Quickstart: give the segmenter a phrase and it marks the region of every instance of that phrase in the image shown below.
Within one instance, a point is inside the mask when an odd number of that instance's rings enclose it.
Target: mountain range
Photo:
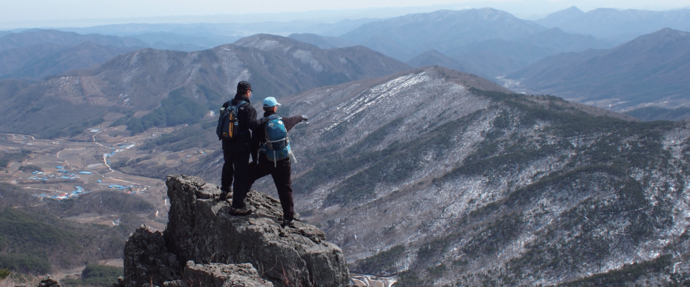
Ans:
[[[354,46],[357,45],[345,39],[340,37],[328,36],[324,36],[316,34],[310,33],[294,33],[288,36],[288,37],[299,41],[311,44],[323,49],[339,48],[342,47]]]
[[[583,103],[619,110],[626,110],[650,104],[663,107],[687,106],[690,87],[686,82],[690,75],[690,33],[669,29],[663,29],[657,32],[639,37],[629,42],[609,50],[589,50],[584,52],[555,55],[544,59],[520,71],[510,74],[505,78],[519,81],[518,88],[531,93],[546,93],[560,96]]]
[[[571,33],[590,35],[601,39],[605,39],[619,43],[626,42],[642,35],[651,33],[665,28],[669,28],[677,30],[690,31],[690,9],[681,9],[665,11],[633,10],[622,10],[606,8],[600,8],[589,11],[585,13],[576,7],[572,7],[567,9],[553,13],[542,19],[535,22],[546,27],[557,27]]]
[[[55,30],[29,30],[18,33],[11,33],[0,38],[0,51],[19,48],[24,48],[36,45],[49,43],[66,46],[74,46],[86,42],[91,42],[95,44],[106,46],[131,47],[142,47],[146,45],[140,41],[132,38],[107,36],[97,34],[83,35],[75,33],[57,31]]]
[[[575,7],[552,14],[535,22],[519,19],[508,13],[490,8],[451,11],[447,10],[428,13],[413,14],[384,20],[370,22],[340,36],[348,42],[362,45],[409,63],[419,62],[432,63],[448,67],[465,66],[465,71],[489,78],[503,76],[526,67],[543,58],[561,53],[582,52],[588,49],[607,49],[642,35],[654,32],[664,28],[686,30],[689,26],[687,14],[689,9],[666,11],[620,10],[610,9],[598,9],[585,13]],[[326,47],[343,45],[343,41],[333,37],[320,39],[313,35],[308,37],[302,36],[301,40]],[[429,50],[434,50],[455,60],[448,63],[438,61],[439,57],[423,60],[419,60]],[[462,65],[453,64],[459,61]]]
[[[240,38],[256,34],[267,33],[281,35],[286,35],[294,33],[314,33],[324,36],[339,36],[361,25],[376,20],[367,18],[350,20],[346,19],[333,23],[320,23],[316,20],[281,22],[276,21],[254,22],[246,23],[236,18],[228,18],[225,23],[168,24],[149,24],[137,23],[108,25],[79,28],[62,28],[61,31],[74,32],[85,34],[99,34],[135,38],[147,43],[151,48],[187,51],[198,51],[232,43]]]
[[[127,47],[105,46],[99,45],[92,42],[86,42],[73,46],[64,46],[52,44],[41,44],[29,47],[0,51],[0,63],[2,63],[2,68],[0,68],[0,78],[18,78],[41,79],[48,76],[64,73],[72,70],[92,67],[105,62],[118,55],[133,51],[138,49],[138,47]]]
[[[243,36],[259,32],[279,34],[304,33],[291,35],[293,38],[325,48],[352,46],[357,44],[365,46],[403,61],[409,61],[431,50],[435,50],[461,63],[469,72],[489,78],[499,77],[526,67],[535,61],[554,54],[568,52],[579,52],[589,49],[611,48],[614,43],[622,43],[635,37],[666,27],[680,30],[690,28],[686,15],[688,10],[657,11],[598,9],[585,13],[575,7],[554,13],[536,22],[519,19],[508,13],[489,8],[454,11],[448,10],[415,14],[386,19],[343,20],[336,23],[314,23],[309,21],[277,22],[209,24],[133,24],[111,25],[83,28],[67,28],[62,30],[83,33],[97,33],[134,38],[141,41],[144,46],[159,49],[187,51],[197,51],[230,43]],[[434,62],[452,68],[453,63]],[[423,61],[440,60],[436,58]]]
[[[152,32],[150,33],[146,33],[133,35],[129,37],[138,39],[148,44],[148,46],[155,49],[164,50],[189,51],[199,51],[234,42],[241,37],[233,36],[211,35],[204,34],[198,35],[191,35],[179,34],[168,32]]]
[[[645,123],[618,113],[566,101],[552,96],[531,96],[516,94],[484,78],[439,67],[427,67],[380,78],[318,88],[281,99],[283,115],[309,114],[311,123],[299,125],[290,132],[297,163],[293,164],[295,199],[301,218],[325,230],[329,239],[342,247],[352,271],[368,274],[399,275],[401,286],[438,285],[475,286],[479,285],[530,286],[535,284],[588,286],[598,282],[637,283],[656,278],[668,283],[689,278],[690,266],[681,259],[690,251],[684,215],[688,210],[686,183],[690,137],[685,124],[666,122]],[[194,165],[161,168],[153,159],[127,165],[130,171],[152,177],[167,173],[190,173],[218,182],[223,154],[216,152]],[[211,136],[203,141],[203,135],[213,131],[192,126],[168,136],[173,140],[157,147],[165,150],[194,137],[206,148],[219,145]],[[272,194],[271,178],[258,182],[254,188]]]
[[[611,27],[605,23],[600,23],[604,14],[616,15],[608,18],[631,22],[658,23],[646,25],[644,30],[637,26],[625,25],[640,35],[654,27],[670,23],[674,27],[683,21],[683,10],[659,12],[639,11],[596,10],[585,13],[574,7],[554,14],[535,22],[519,19],[508,13],[489,8],[454,11],[446,10],[429,13],[420,13],[382,20],[378,19],[344,20],[337,23],[316,25],[305,22],[274,23],[270,22],[247,24],[199,24],[193,25],[171,24],[133,24],[64,29],[84,33],[99,33],[137,38],[144,46],[160,49],[195,51],[206,49],[235,41],[239,36],[258,31],[265,31],[278,34],[299,31],[309,32],[302,34],[292,34],[291,37],[323,48],[345,47],[360,44],[403,61],[412,60],[450,67],[465,66],[465,71],[489,78],[503,76],[524,68],[542,58],[560,53],[579,52],[589,49],[610,48],[622,38],[592,37],[590,31],[576,31],[563,24],[568,19],[595,27]],[[432,49],[452,59],[449,63],[439,62],[439,57],[419,61]],[[586,18],[581,18],[591,14],[597,15]]]
[[[135,111],[150,111],[156,109],[170,93],[183,96],[175,99],[183,105],[177,107],[199,111],[215,110],[233,95],[238,81],[247,80],[253,83],[256,95],[280,97],[321,86],[380,76],[408,69],[408,65],[363,47],[356,47],[322,50],[317,47],[284,37],[268,35],[257,35],[239,40],[235,45],[223,45],[213,49],[195,52],[183,52],[146,49],[120,55],[95,68],[75,71],[51,77],[29,86],[12,81],[0,82],[2,89],[9,92],[0,95],[0,100],[3,104],[0,129],[6,132],[29,132],[52,137],[64,134],[70,129],[79,130],[83,122],[96,121],[108,112],[126,113],[131,117]],[[45,131],[51,131],[52,135],[46,135]]]
[[[52,30],[32,30],[19,33],[13,33],[0,37],[0,78],[21,78],[40,79],[47,76],[66,72],[71,70],[87,68],[101,64],[117,55],[143,48],[148,44],[132,38],[96,35],[83,35]]]
[[[214,24],[159,24],[137,23],[130,23],[78,28],[62,28],[61,31],[70,32],[74,32],[82,34],[97,34],[121,37],[126,37],[133,38],[146,43],[147,47],[159,49],[183,51],[198,51],[207,49],[222,45],[231,43],[242,37],[237,32],[232,25]]]
[[[368,23],[341,36],[346,39],[366,46],[383,53],[402,60],[408,60],[418,54],[430,49],[435,49],[443,52],[472,43],[493,39],[510,39],[524,35],[534,34],[546,29],[531,22],[519,19],[508,13],[490,8],[455,11],[445,10],[429,13],[414,14]]]
[[[465,67],[465,71],[489,78],[502,76],[525,67],[537,60],[547,56],[565,52],[582,51],[588,49],[613,47],[610,43],[590,36],[567,33],[557,28],[549,29],[529,21],[520,19],[506,12],[489,8],[454,11],[446,10],[429,13],[414,14],[368,23],[341,36],[344,41],[333,37],[319,37],[315,35],[301,35],[299,39],[313,44],[326,46],[336,46],[354,43],[365,46],[413,65],[417,62],[431,63],[452,68],[460,66]],[[431,49],[445,56],[421,60]],[[447,63],[439,60],[446,57],[454,59]],[[463,63],[458,65],[452,62]]]
[[[462,71],[468,72],[492,79],[526,67],[532,63],[549,55],[590,49],[612,47],[608,43],[595,39],[590,36],[568,34],[557,28],[552,28],[541,32],[510,40],[494,39],[472,43],[446,52],[442,57],[438,51],[431,54],[423,53],[406,62],[411,65],[421,67],[416,63],[421,62],[428,64],[439,65],[451,68],[462,67]],[[430,56],[431,58],[423,59]]]

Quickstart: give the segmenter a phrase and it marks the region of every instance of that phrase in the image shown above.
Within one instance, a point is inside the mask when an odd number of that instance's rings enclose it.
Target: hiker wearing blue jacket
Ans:
[[[219,200],[225,201],[230,190],[230,185],[233,185],[233,197],[230,213],[234,215],[246,215],[252,212],[245,205],[244,200],[250,187],[249,160],[251,153],[250,145],[251,141],[251,135],[250,131],[254,129],[258,123],[257,119],[256,110],[252,106],[249,99],[252,94],[251,84],[246,81],[240,81],[237,86],[236,95],[231,101],[226,102],[222,107],[226,108],[233,106],[237,107],[237,113],[238,128],[235,138],[228,139],[222,137],[222,146],[224,158],[224,162],[221,181],[221,193]],[[256,157],[251,159],[255,161]]]
[[[263,102],[264,117],[259,120],[252,133],[251,151],[253,159],[258,159],[258,162],[253,162],[250,166],[250,179],[249,188],[258,179],[270,174],[274,181],[279,197],[284,214],[282,226],[288,226],[293,227],[294,213],[294,205],[291,175],[291,150],[289,144],[289,138],[286,133],[300,122],[309,120],[306,116],[281,117],[277,115],[277,107],[280,105],[274,97],[267,97]]]

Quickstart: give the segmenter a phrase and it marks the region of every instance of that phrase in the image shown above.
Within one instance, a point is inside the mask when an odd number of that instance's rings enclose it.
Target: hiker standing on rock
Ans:
[[[253,131],[251,147],[252,157],[259,160],[251,164],[251,178],[249,188],[257,179],[270,174],[274,181],[279,197],[284,214],[282,226],[288,226],[293,227],[294,213],[294,205],[291,175],[291,158],[294,160],[290,146],[290,141],[287,132],[300,122],[308,120],[307,116],[296,116],[283,118],[277,115],[277,108],[280,105],[274,97],[267,97],[263,102],[264,117],[259,120]]]
[[[230,213],[237,215],[245,215],[251,212],[245,205],[244,200],[249,189],[249,166],[251,135],[250,131],[256,127],[258,121],[257,120],[256,110],[252,106],[249,99],[252,94],[251,84],[246,81],[240,81],[237,86],[236,96],[231,100],[225,103],[221,109],[218,126],[216,131],[220,139],[222,139],[222,146],[224,158],[224,162],[221,181],[221,194],[218,200],[225,201],[230,190],[230,186],[233,185],[233,196],[232,205]],[[256,161],[255,156],[251,160]]]

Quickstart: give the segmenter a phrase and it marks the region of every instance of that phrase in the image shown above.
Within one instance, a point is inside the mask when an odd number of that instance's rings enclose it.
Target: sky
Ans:
[[[248,0],[243,1],[229,0],[0,0],[0,29],[61,27],[124,23],[199,22],[238,22],[232,20],[245,21],[288,20],[303,17],[331,17],[334,21],[347,18],[354,19],[367,17],[376,18],[392,17],[417,12],[428,12],[440,9],[461,9],[490,7],[506,11],[524,19],[535,19],[552,12],[575,6],[585,11],[601,8],[664,10],[684,8],[690,7],[690,1],[686,0],[503,0],[484,1],[480,0],[298,0]],[[217,17],[185,17],[214,15]],[[243,15],[243,17],[228,17],[228,15]],[[277,13],[290,13],[292,14],[274,15]]]

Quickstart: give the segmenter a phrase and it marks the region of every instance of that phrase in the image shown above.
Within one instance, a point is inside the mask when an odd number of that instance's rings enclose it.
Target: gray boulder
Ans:
[[[224,286],[269,286],[252,279],[251,270],[255,270],[257,278],[269,281],[276,286],[349,286],[349,273],[341,248],[325,240],[325,233],[314,226],[296,221],[293,227],[281,228],[282,212],[279,201],[260,192],[253,191],[248,194],[246,204],[254,211],[249,216],[234,216],[229,214],[230,206],[229,202],[218,202],[213,199],[220,193],[217,186],[208,184],[199,178],[181,175],[174,175],[167,178],[168,195],[170,199],[169,223],[163,234],[140,227],[130,238],[125,246],[125,286],[153,285],[158,286],[184,286],[186,278],[205,278],[216,283],[223,281]],[[200,270],[211,275],[198,277]],[[242,285],[231,280],[248,280]],[[193,261],[183,268],[180,262]]]
[[[225,287],[235,286],[256,287],[273,287],[274,285],[269,281],[262,279],[255,268],[250,264],[221,264],[217,263],[205,264],[199,264],[189,261],[183,272],[183,282],[187,283],[192,286],[202,286]]]
[[[153,232],[144,225],[133,233],[125,245],[124,267],[125,275],[124,286],[142,286],[146,283],[156,285],[161,285],[166,281],[174,280],[180,277],[181,267],[176,255],[168,251],[162,232],[157,231]]]

